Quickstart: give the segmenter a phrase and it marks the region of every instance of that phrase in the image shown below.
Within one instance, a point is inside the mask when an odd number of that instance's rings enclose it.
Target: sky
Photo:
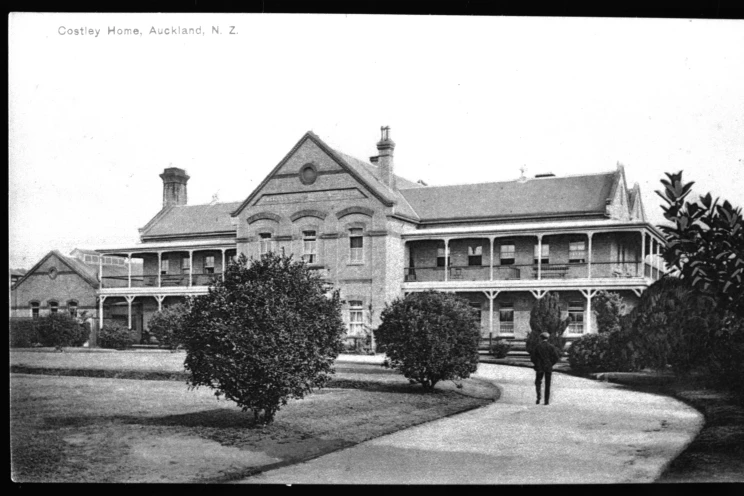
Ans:
[[[684,179],[695,181],[694,194],[711,193],[744,207],[744,21],[671,19],[228,14],[10,14],[9,18],[9,268],[31,268],[47,251],[127,246],[138,242],[138,231],[162,208],[162,170],[168,166],[187,169],[189,204],[244,200],[309,129],[334,148],[364,160],[375,154],[381,126],[391,126],[397,175],[435,185],[515,180],[524,166],[527,176],[549,172],[559,176],[615,170],[617,162],[623,164],[629,186],[639,182],[649,222],[662,223],[661,200],[654,194],[666,172],[684,171]],[[199,27],[201,35],[165,34],[167,30]],[[140,35],[117,33],[138,28]]]

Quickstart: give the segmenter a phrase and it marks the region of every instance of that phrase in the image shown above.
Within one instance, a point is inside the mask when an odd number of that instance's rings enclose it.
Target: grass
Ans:
[[[111,353],[99,354],[32,353],[12,351],[11,366],[37,372],[47,365],[64,374],[74,369],[83,374],[122,374],[120,367],[139,380],[13,373],[11,377],[11,465],[14,482],[223,482],[239,479],[270,468],[296,463],[388,433],[488,404],[498,397],[498,389],[490,383],[469,378],[459,390],[451,383],[439,384],[434,394],[427,394],[401,376],[376,364],[337,362],[337,372],[330,387],[300,400],[292,400],[280,410],[273,425],[254,427],[251,413],[244,413],[232,402],[217,399],[209,389],[188,390],[181,374],[184,354]],[[160,380],[141,380],[155,374]]]

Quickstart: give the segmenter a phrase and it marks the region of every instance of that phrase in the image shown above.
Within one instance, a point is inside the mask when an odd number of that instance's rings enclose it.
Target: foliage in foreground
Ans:
[[[680,278],[689,283],[692,288],[716,298],[720,311],[730,310],[744,319],[744,224],[741,207],[735,207],[727,201],[720,203],[709,194],[699,197],[699,202],[686,201],[694,182],[683,183],[681,171],[675,174],[666,173],[668,180],[661,180],[665,191],[656,191],[666,204],[662,206],[665,217],[673,226],[659,226],[666,238],[667,243],[662,252],[665,262],[679,271]]]
[[[224,280],[215,281],[208,294],[195,298],[177,336],[187,352],[185,367],[189,375],[188,383],[192,387],[206,386],[215,390],[215,394],[236,402],[244,411],[251,410],[257,423],[270,423],[279,409],[291,398],[301,399],[315,388],[324,387],[333,371],[332,364],[342,349],[342,337],[345,327],[341,318],[338,292],[329,292],[331,288],[303,263],[294,261],[289,257],[269,253],[249,264],[244,255],[227,267]]]
[[[160,311],[155,313],[148,323],[148,329],[150,334],[156,338],[160,346],[173,350],[177,349],[181,343],[179,341],[177,337],[177,332],[184,324],[184,320],[189,311],[188,305],[184,303],[178,303],[164,308]]]
[[[530,326],[531,330],[526,339],[526,351],[532,356],[533,351],[540,340],[540,334],[546,332],[550,335],[548,342],[563,351],[565,345],[565,340],[562,336],[569,324],[568,318],[563,319],[560,304],[560,299],[557,293],[548,292],[542,298],[537,300],[532,309],[530,315]]]
[[[133,344],[135,344],[136,340],[132,332],[127,327],[115,322],[112,322],[104,325],[99,332],[98,341],[99,346],[103,348],[118,349],[124,349],[128,348]]]
[[[478,369],[478,347],[480,339],[479,323],[468,302],[453,295],[432,291],[409,294],[387,306],[381,315],[382,322],[375,334],[378,342],[387,355],[386,364],[402,373],[409,381],[419,383],[427,390],[432,390],[439,381],[465,379]]]
[[[592,304],[592,308],[596,314],[597,330],[598,333],[610,333],[620,330],[622,317],[627,313],[627,307],[621,296],[614,292],[600,291],[593,297]]]
[[[65,347],[75,347],[82,346],[90,337],[90,327],[88,323],[82,323],[66,313],[60,313],[42,315],[36,319],[12,319],[10,325],[11,347],[28,347],[35,346],[54,347],[58,349]]]

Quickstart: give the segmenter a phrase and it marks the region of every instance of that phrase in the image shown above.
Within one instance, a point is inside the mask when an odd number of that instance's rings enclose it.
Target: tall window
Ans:
[[[569,242],[569,263],[586,263],[586,245],[584,241],[579,241],[575,242]]]
[[[167,275],[169,270],[169,260],[167,259],[162,259],[161,261],[161,265],[160,270],[161,275]]]
[[[78,314],[78,305],[77,301],[72,300],[67,303],[67,308],[69,313],[72,318],[76,318]]]
[[[317,242],[316,231],[303,231],[303,254],[302,258],[306,263],[311,264],[317,262]]]
[[[482,266],[482,245],[476,246],[468,246],[468,266]]]
[[[34,319],[38,318],[40,313],[40,303],[35,301],[30,303],[31,311],[31,317]]]
[[[350,250],[350,263],[363,263],[363,229],[359,228],[353,228],[349,230]]]
[[[570,302],[568,312],[569,321],[568,332],[574,334],[582,334],[584,331],[584,306],[582,302],[578,301]]]
[[[183,257],[182,260],[181,269],[182,267],[182,273],[188,273],[190,270],[190,257]]]
[[[538,258],[542,259],[541,260],[541,264],[549,264],[549,244],[543,243],[541,246],[542,252],[541,257],[538,252],[539,245],[535,244],[534,251],[534,264],[538,264]]]
[[[55,301],[51,301],[49,302],[50,312],[52,314],[56,314],[58,311],[59,304]]]
[[[515,244],[502,244],[500,247],[500,265],[511,265],[515,263]]]
[[[437,267],[445,267],[445,248],[441,247],[442,248],[438,248],[437,261]],[[450,264],[450,260],[447,260],[447,264],[446,265],[449,266]]]
[[[514,334],[514,307],[512,302],[500,302],[499,305],[499,312],[500,334]]]
[[[215,257],[213,256],[206,256],[204,259],[204,270],[206,274],[214,274],[215,268]]]
[[[357,336],[363,335],[363,328],[364,324],[363,319],[363,302],[359,300],[353,300],[349,302],[349,334]]]
[[[259,233],[259,255],[262,256],[272,251],[273,251],[272,240],[272,233]]]

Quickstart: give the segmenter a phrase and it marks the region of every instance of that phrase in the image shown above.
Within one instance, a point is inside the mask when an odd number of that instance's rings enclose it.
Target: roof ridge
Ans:
[[[235,201],[221,202],[210,203],[212,202],[206,203],[193,204],[185,205],[173,205],[174,208],[181,207],[191,207],[204,206],[227,205],[237,204],[241,203],[240,199]]]
[[[460,183],[441,185],[431,185],[420,188],[404,188],[406,191],[422,189],[422,190],[436,188],[468,186],[485,185],[509,183],[521,183],[517,178],[513,180],[495,181],[472,183]],[[525,183],[534,181],[549,180],[555,180],[569,178],[603,175],[610,175],[615,173],[615,171],[607,171],[605,172],[598,172],[583,174],[573,174],[562,176],[557,176],[534,178],[529,178]]]

